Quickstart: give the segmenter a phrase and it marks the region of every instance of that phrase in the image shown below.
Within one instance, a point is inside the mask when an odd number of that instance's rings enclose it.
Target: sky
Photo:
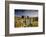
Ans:
[[[38,10],[25,10],[19,9],[15,9],[15,16],[22,17],[20,16],[25,16],[34,17],[38,17]]]

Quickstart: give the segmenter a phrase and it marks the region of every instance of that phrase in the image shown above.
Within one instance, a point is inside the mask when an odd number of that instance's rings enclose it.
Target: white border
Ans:
[[[23,33],[32,32],[30,33],[37,32],[43,32],[43,6],[41,5],[28,5],[16,4],[9,4],[9,32],[10,34]],[[38,19],[39,27],[32,27],[20,28],[15,28],[14,25],[14,9],[22,9],[35,10],[39,10],[38,13],[39,21]]]

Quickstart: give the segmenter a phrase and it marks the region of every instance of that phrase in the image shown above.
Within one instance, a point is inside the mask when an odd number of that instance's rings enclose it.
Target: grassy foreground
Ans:
[[[15,17],[15,27],[38,27],[38,17],[34,17],[26,18],[27,17],[23,18],[19,17]]]

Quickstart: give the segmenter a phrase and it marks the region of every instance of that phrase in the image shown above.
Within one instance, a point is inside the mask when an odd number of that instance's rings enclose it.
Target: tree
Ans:
[[[21,17],[24,18],[24,16]]]

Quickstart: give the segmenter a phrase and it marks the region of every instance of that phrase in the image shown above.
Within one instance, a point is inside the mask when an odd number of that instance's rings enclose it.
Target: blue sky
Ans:
[[[20,16],[18,17],[24,16],[35,17],[39,16],[38,15],[38,10],[25,10],[19,9],[15,9],[15,16]]]

